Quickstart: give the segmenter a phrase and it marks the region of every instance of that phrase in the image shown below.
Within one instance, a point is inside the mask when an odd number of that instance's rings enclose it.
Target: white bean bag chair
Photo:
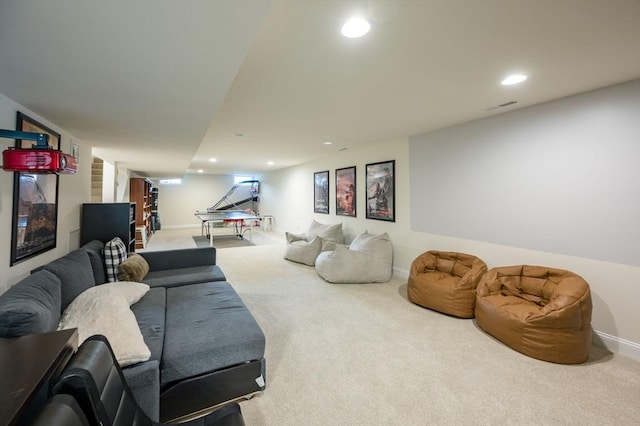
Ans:
[[[305,264],[311,266],[315,264],[316,257],[323,251],[329,250],[333,250],[337,244],[344,244],[344,237],[342,229],[342,224],[330,225],[325,225],[313,220],[308,230],[303,234],[296,234],[285,232],[287,246],[285,251],[284,258],[296,262]]]
[[[322,240],[316,236],[311,241],[307,241],[303,236],[286,232],[285,234],[287,245],[284,258],[295,262],[313,266],[317,257],[320,253],[322,248]]]
[[[326,281],[334,283],[361,283],[388,282],[392,276],[393,246],[387,233],[375,235],[366,232],[356,237],[349,247],[337,244],[333,251],[326,251],[319,254],[315,261],[316,272]]]

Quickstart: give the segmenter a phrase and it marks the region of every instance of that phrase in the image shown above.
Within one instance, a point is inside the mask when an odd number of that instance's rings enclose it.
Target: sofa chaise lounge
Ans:
[[[141,253],[149,265],[149,272],[143,280],[151,287],[139,301],[130,307],[150,354],[150,359],[123,367],[124,375],[138,403],[150,418],[165,422],[188,418],[197,413],[203,413],[228,401],[252,395],[265,388],[265,337],[259,325],[215,262],[216,254],[214,247]],[[105,267],[102,256],[103,242],[91,241],[82,247],[41,267],[0,296],[0,337],[15,337],[27,334],[55,331],[66,308],[83,292],[106,282]]]

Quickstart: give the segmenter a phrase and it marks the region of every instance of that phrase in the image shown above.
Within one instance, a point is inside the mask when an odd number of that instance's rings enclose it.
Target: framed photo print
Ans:
[[[346,168],[336,169],[335,173],[336,191],[336,215],[355,217],[357,216],[356,211],[356,166]]]
[[[315,172],[314,175],[314,212],[317,213],[329,214],[329,171]]]
[[[366,218],[380,220],[395,222],[395,160],[369,164],[366,165]]]
[[[13,213],[12,218],[11,253],[10,266],[40,254],[56,247],[58,200],[58,186],[59,176],[55,174],[39,174],[24,172],[14,172]],[[20,131],[42,133],[49,135],[49,144],[55,151],[60,148],[61,135],[18,111],[16,129]],[[17,139],[15,146],[19,148],[30,148],[35,142]]]

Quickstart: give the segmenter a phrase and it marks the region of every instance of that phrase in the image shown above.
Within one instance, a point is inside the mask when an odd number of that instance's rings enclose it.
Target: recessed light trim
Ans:
[[[273,165],[276,164],[272,161],[268,161],[267,164],[269,165]]]
[[[197,171],[198,173],[202,173],[205,171],[202,169],[198,169]]]
[[[528,77],[526,75],[522,74],[514,74],[507,77],[501,81],[502,86],[503,85],[513,85],[518,84],[525,81]]]
[[[325,141],[321,143],[324,145],[331,145],[334,143],[331,141]]]
[[[368,33],[370,29],[370,23],[365,20],[361,18],[352,18],[344,24],[341,30],[342,34],[346,37],[351,38],[356,38],[361,37]]]
[[[217,162],[217,159],[215,158],[211,158],[210,157],[209,162]]]

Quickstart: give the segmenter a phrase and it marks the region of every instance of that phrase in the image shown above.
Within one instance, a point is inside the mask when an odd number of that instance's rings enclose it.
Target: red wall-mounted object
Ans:
[[[10,148],[3,151],[3,164],[2,168],[6,171],[40,173],[53,173],[72,174],[76,173],[77,169],[76,159],[72,155],[65,154],[61,151],[48,149],[32,149]]]

